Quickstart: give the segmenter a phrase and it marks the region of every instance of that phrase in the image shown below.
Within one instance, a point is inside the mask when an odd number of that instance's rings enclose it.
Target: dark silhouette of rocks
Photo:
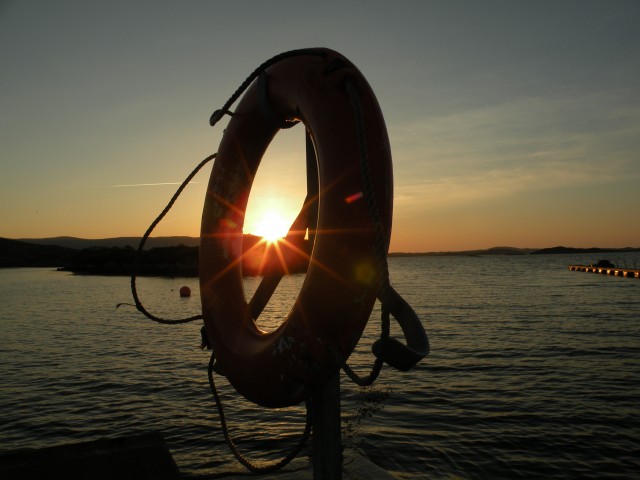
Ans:
[[[136,257],[138,238],[135,248],[129,244],[125,246],[99,246],[109,244],[110,239],[95,242],[99,245],[78,249],[46,244],[36,244],[15,240],[0,238],[0,267],[51,267],[79,274],[116,275],[131,275]],[[276,271],[282,274],[306,272],[309,249],[305,240],[295,251],[281,247],[285,264],[283,265],[274,248],[257,236],[245,235],[243,239],[243,274],[247,276],[262,275]],[[145,249],[140,256],[137,274],[141,276],[158,276],[191,277],[198,276],[198,246],[188,246],[178,245]],[[82,239],[75,239],[70,243],[83,244]]]
[[[74,249],[53,245],[38,245],[10,239],[0,238],[0,268],[25,267],[58,267],[68,263],[76,252]]]

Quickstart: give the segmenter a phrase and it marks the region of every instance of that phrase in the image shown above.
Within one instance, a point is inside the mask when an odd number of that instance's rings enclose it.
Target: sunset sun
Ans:
[[[286,236],[289,228],[289,222],[279,213],[275,211],[266,211],[256,223],[252,233],[262,237],[269,242],[273,242],[281,238]]]

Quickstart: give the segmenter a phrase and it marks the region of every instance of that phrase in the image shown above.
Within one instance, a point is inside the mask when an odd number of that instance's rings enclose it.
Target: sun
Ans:
[[[262,237],[269,242],[274,242],[286,236],[289,228],[289,222],[279,213],[276,211],[270,210],[265,212],[255,224],[252,233]]]

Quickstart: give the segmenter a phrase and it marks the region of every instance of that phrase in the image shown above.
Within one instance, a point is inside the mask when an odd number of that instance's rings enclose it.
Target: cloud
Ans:
[[[500,104],[477,108],[453,114],[417,119],[390,130],[396,173],[396,204],[416,203],[432,205],[457,204],[516,195],[524,191],[540,191],[640,179],[640,105],[628,101],[623,92],[587,93],[582,92],[560,98],[522,98]]]
[[[521,168],[497,169],[475,172],[471,175],[445,176],[411,184],[402,184],[395,189],[395,202],[397,206],[417,204],[424,208],[459,205],[514,196],[524,192],[542,191],[587,185],[597,182],[614,182],[616,177],[604,168],[587,168],[577,171],[570,167],[558,163],[554,165],[546,164],[536,168]]]

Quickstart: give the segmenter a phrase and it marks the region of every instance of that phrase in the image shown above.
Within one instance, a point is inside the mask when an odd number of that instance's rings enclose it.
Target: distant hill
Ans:
[[[525,255],[530,254],[534,255],[547,254],[595,253],[604,253],[611,252],[615,253],[634,252],[640,251],[640,248],[629,247],[621,248],[581,248],[565,247],[561,246],[541,249],[505,247],[495,247],[487,249],[459,251],[429,252],[397,252],[388,254],[391,257],[431,256],[477,256],[500,255]]]
[[[0,268],[15,267],[53,267],[78,273],[129,275],[140,239],[139,237],[121,237],[102,239],[86,239],[71,237],[55,237],[49,238],[20,240],[0,238]],[[198,253],[199,237],[178,236],[174,237],[150,237],[146,243],[140,271],[140,275],[154,275],[197,276],[198,268]],[[502,246],[487,249],[477,250],[438,252],[397,252],[389,254],[390,257],[441,256],[473,256],[547,254],[608,253],[637,252],[640,248],[629,247],[620,249],[602,248],[575,248],[562,246],[540,249],[526,249]],[[251,235],[245,235],[243,245],[244,251],[251,250],[242,263],[244,271],[247,275],[257,275],[261,268],[262,248],[251,249],[261,238]],[[306,267],[297,260],[291,264],[293,271],[303,271]],[[310,246],[305,243],[304,249],[309,251]]]
[[[542,254],[562,254],[585,253],[612,253],[635,252],[640,251],[640,248],[627,247],[623,248],[600,248],[596,247],[590,248],[576,248],[570,247],[559,246],[555,247],[540,249],[530,253],[535,255]]]
[[[16,240],[38,245],[53,245],[70,248],[77,249],[96,247],[119,247],[121,248],[129,246],[137,249],[140,241],[141,237],[120,237],[100,239],[88,239],[65,236],[60,237],[40,238],[22,238]],[[192,247],[199,245],[199,237],[177,236],[170,237],[150,237],[145,244],[145,249],[164,247],[169,247],[182,245]]]
[[[88,239],[65,236],[60,237],[38,238],[22,238],[17,241],[38,245],[57,246],[80,250],[88,248],[100,247],[107,248],[116,247],[121,248],[130,247],[137,250],[141,237],[119,237],[100,239]],[[429,252],[392,252],[389,256],[403,257],[416,256],[473,256],[496,255],[524,255],[539,251],[538,249],[528,248],[519,248],[504,246],[499,246],[486,249],[459,251]],[[195,247],[199,246],[199,237],[178,236],[170,237],[150,237],[145,244],[145,250],[156,248],[173,247],[180,246]],[[251,235],[245,235],[248,244],[253,244],[255,236]]]
[[[504,246],[500,247],[493,247],[488,249],[457,251],[433,252],[419,252],[415,253],[401,252],[395,252],[388,255],[392,257],[429,256],[474,256],[497,255],[525,255],[534,252],[535,249],[509,247]]]

